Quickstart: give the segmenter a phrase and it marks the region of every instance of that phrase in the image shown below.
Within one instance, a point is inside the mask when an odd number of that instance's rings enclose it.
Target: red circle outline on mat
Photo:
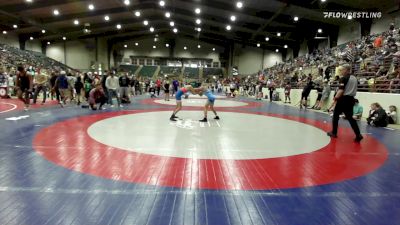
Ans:
[[[240,101],[238,102],[243,102],[247,104],[248,105],[240,106],[227,106],[221,107],[215,106],[214,108],[221,110],[226,109],[238,109],[255,108],[263,106],[261,102],[244,101]],[[140,101],[139,103],[141,104],[150,105],[154,105],[168,107],[175,107],[175,105],[164,104],[156,102],[154,101],[157,100],[161,100],[159,99],[155,99],[149,98],[151,99],[145,99]],[[181,106],[185,109],[202,109],[205,107],[203,106],[185,106],[185,104],[184,104]],[[216,99],[216,101],[234,101],[236,100],[222,98],[224,99]],[[200,98],[191,98],[194,99],[202,99]],[[205,99],[204,99],[205,101],[207,100]]]
[[[33,139],[33,148],[46,159],[58,165],[74,171],[105,178],[129,182],[168,187],[203,189],[238,190],[257,190],[295,188],[335,183],[365,175],[372,172],[380,167],[388,157],[388,153],[384,145],[368,134],[360,145],[352,142],[354,135],[349,127],[340,127],[340,139],[332,139],[328,145],[311,153],[285,157],[251,160],[224,160],[179,158],[145,154],[127,151],[99,143],[88,135],[87,130],[93,123],[109,118],[122,115],[161,111],[168,111],[165,109],[156,109],[152,110],[124,111],[97,114],[70,119],[52,125],[39,131]],[[267,113],[224,110],[221,111],[269,116],[291,120],[311,125],[326,131],[330,129],[330,125],[319,121],[305,118]]]

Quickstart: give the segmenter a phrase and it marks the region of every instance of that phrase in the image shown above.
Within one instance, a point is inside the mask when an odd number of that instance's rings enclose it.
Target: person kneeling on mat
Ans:
[[[91,109],[94,110],[98,110],[96,109],[102,110],[102,106],[106,103],[106,99],[105,94],[101,85],[96,85],[96,87],[91,90],[89,94],[89,104]],[[100,104],[99,108],[97,108],[96,104],[100,103],[98,104]]]
[[[204,87],[202,87],[201,86],[199,95],[202,96],[203,94],[207,97],[207,101],[204,108],[204,117],[202,120],[198,120],[201,122],[208,122],[207,117],[209,107],[213,112],[215,116],[214,120],[215,119],[218,120],[220,119],[216,112],[214,108],[214,105],[216,97],[212,94],[211,90],[208,89]]]

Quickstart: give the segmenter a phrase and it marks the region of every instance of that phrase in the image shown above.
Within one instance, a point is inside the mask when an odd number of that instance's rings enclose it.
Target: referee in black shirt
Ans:
[[[333,138],[337,138],[338,126],[339,117],[343,112],[346,118],[349,122],[356,136],[354,140],[355,142],[359,142],[364,138],[361,134],[357,123],[353,117],[353,108],[355,101],[354,97],[356,96],[358,82],[356,77],[350,74],[350,70],[351,68],[349,64],[342,65],[342,77],[339,83],[339,90],[335,97],[336,105],[334,111],[332,123],[333,128],[332,131],[327,133],[327,135]]]

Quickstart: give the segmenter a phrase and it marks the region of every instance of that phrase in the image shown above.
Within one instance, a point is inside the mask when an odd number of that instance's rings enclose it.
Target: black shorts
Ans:
[[[320,101],[322,97],[322,93],[320,94],[318,94],[317,101]]]
[[[301,99],[303,99],[307,100],[308,99],[309,93],[305,93],[303,92],[301,96]]]

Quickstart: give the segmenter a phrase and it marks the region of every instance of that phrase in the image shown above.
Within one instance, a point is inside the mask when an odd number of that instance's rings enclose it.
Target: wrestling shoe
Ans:
[[[220,119],[219,116],[217,116],[213,119],[218,120]]]
[[[361,135],[359,136],[357,136],[354,140],[354,142],[359,143],[360,143],[363,138],[363,136]]]
[[[332,138],[337,138],[337,134],[331,133],[333,132],[328,132],[327,135]]]
[[[208,122],[207,118],[203,118],[205,119],[199,120],[199,122]]]

